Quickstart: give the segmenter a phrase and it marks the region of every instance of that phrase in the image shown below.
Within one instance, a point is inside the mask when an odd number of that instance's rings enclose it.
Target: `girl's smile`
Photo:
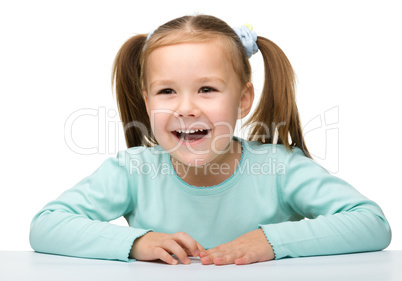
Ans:
[[[172,131],[172,132],[181,142],[192,143],[196,142],[197,143],[201,141],[205,140],[206,136],[208,136],[211,131],[210,129],[194,129],[188,130],[180,130]]]
[[[199,166],[212,161],[220,164],[230,162],[233,158],[232,138],[237,119],[245,116],[251,106],[253,91],[252,84],[248,83],[243,89],[231,61],[222,44],[219,40],[198,43],[183,43],[161,47],[151,52],[145,64],[145,75],[147,83],[144,95],[146,105],[153,133],[160,146],[175,159],[186,165]]]

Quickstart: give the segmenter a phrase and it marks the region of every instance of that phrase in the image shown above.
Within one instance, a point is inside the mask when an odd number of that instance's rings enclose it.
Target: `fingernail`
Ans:
[[[199,256],[200,253],[198,249],[194,251],[194,256]]]
[[[189,258],[187,256],[184,260],[185,264],[190,264],[191,262]]]
[[[178,264],[178,261],[174,259],[173,259],[171,263],[174,265]]]

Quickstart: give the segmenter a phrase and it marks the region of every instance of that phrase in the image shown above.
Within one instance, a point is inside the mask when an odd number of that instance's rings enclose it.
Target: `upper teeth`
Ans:
[[[194,130],[176,130],[176,132],[181,133],[186,133],[186,134],[190,133],[194,133],[199,131],[201,132],[204,130],[202,129],[198,129]]]

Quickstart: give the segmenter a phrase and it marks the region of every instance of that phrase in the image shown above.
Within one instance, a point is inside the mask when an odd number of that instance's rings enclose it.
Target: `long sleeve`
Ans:
[[[332,175],[312,160],[304,156],[300,149],[295,148],[293,152],[283,160],[286,171],[284,175],[278,176],[276,184],[278,191],[281,207],[293,217],[299,216],[302,220],[296,221],[290,221],[274,224],[259,225],[264,231],[275,252],[276,258],[338,254],[358,252],[381,250],[389,245],[391,238],[391,231],[388,223],[379,206],[362,195],[348,183]]]
[[[58,199],[47,204],[33,219],[31,224],[30,241],[32,248],[36,251],[40,252],[80,257],[128,261],[128,257],[133,241],[150,230],[114,225],[108,222],[130,212],[133,207],[131,192],[132,185],[125,163],[124,153],[119,153],[116,158],[109,158],[91,175],[82,180],[72,188],[63,193]]]

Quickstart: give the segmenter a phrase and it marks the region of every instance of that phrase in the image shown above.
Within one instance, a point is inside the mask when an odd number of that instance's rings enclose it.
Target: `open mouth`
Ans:
[[[193,142],[201,139],[205,137],[211,130],[212,129],[196,129],[194,130],[180,130],[172,131],[172,132],[179,140],[189,142]]]

